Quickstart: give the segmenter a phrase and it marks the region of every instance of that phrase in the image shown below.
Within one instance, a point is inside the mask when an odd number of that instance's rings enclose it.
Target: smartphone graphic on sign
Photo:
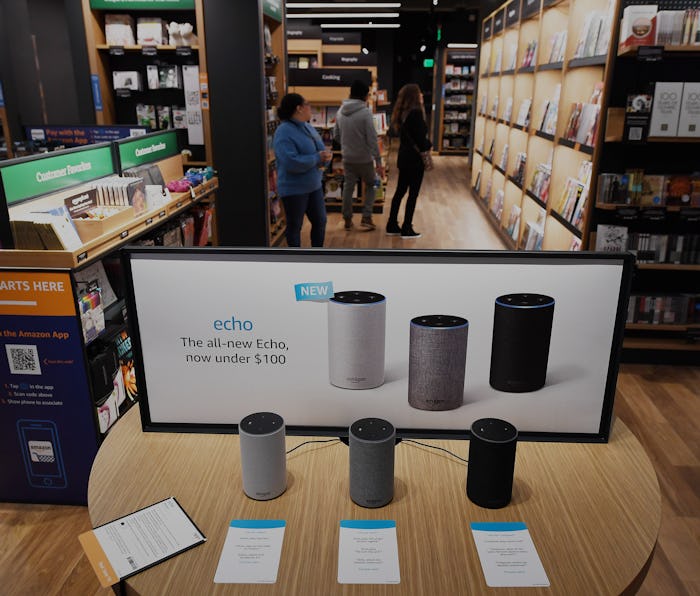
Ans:
[[[19,438],[29,484],[34,487],[41,488],[52,488],[61,489],[67,486],[65,471],[56,426],[54,421],[21,419],[17,423]]]

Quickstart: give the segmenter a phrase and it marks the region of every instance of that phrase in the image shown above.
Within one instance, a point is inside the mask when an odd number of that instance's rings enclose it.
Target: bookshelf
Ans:
[[[474,100],[476,53],[476,49],[465,49],[459,50],[445,49],[443,55],[441,91],[439,95],[440,101],[438,142],[437,146],[440,154],[467,154],[471,143],[471,129]]]
[[[492,224],[509,247],[516,249],[555,250],[579,250],[586,247],[591,207],[590,184],[598,163],[598,121],[606,104],[610,68],[614,56],[609,44],[610,30],[614,22],[611,4],[606,0],[514,0],[503,5],[485,18],[482,24],[481,48],[479,57],[471,180],[473,191]]]
[[[614,41],[616,52],[604,138],[602,145],[589,244],[593,248],[610,251],[631,251],[637,256],[623,349],[623,360],[638,362],[669,362],[697,364],[700,360],[700,316],[700,194],[695,155],[700,139],[678,136],[647,136],[647,129],[637,141],[625,123],[626,110],[634,96],[646,95],[652,99],[651,110],[653,114],[657,82],[700,83],[700,50],[698,46],[657,44],[653,40],[649,45],[620,47],[617,36]],[[658,2],[658,10],[686,9],[686,4]],[[622,1],[617,16],[619,22],[623,17],[625,8],[634,3]]]
[[[286,92],[286,76],[285,49],[286,41],[284,21],[280,13],[266,5],[263,10],[264,77],[265,83],[266,123],[267,173],[266,191],[269,205],[269,246],[279,245],[284,237],[286,226],[283,204],[277,192],[276,164],[273,148],[273,140],[275,132],[280,122],[277,116],[277,106],[280,100]]]
[[[208,88],[206,46],[203,12],[203,0],[172,0],[165,11],[157,1],[127,2],[110,2],[106,0],[81,0],[82,4],[89,66],[92,79],[95,122],[99,125],[144,123],[154,130],[179,126],[187,130],[188,139],[185,147],[189,154],[185,166],[212,166],[210,103]],[[179,28],[173,28],[173,34],[161,28],[162,41],[168,43],[139,43],[139,19],[160,20],[169,27],[171,23],[191,25],[192,32],[181,36]],[[156,33],[150,39],[159,37]]]
[[[2,82],[0,80],[0,159],[10,159],[14,156],[13,151],[11,132],[10,130],[2,86]]]

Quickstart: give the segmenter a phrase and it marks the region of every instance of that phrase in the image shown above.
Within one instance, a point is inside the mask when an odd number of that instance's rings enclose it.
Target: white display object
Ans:
[[[681,137],[700,137],[700,83],[696,82],[684,82],[683,93],[677,135]]]
[[[196,65],[182,65],[182,72],[183,83],[185,95],[187,127],[188,133],[188,143],[192,145],[200,145],[204,144],[203,122],[201,104],[201,98],[199,84],[199,67]]]
[[[680,113],[681,103],[683,95],[683,82],[656,82],[655,87],[650,126],[649,133],[649,137],[672,137],[677,136]]]

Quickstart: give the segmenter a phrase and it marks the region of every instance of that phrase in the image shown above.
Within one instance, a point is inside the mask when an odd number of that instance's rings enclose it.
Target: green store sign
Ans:
[[[263,13],[268,16],[280,22],[282,21],[282,5],[281,0],[263,0]]]
[[[178,154],[179,151],[176,132],[172,131],[143,137],[138,137],[134,140],[123,141],[118,143],[118,151],[122,170],[164,159]]]
[[[90,7],[93,9],[119,10],[123,9],[138,10],[158,10],[169,9],[174,10],[187,9],[191,10],[195,8],[195,0],[90,0]]]
[[[0,172],[7,205],[30,198],[39,196],[104,177],[115,173],[112,157],[112,145],[81,151],[72,151],[67,154],[35,159],[1,168]]]

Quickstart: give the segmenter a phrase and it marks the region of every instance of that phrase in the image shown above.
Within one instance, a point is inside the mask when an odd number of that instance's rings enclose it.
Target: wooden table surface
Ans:
[[[293,594],[316,595],[339,594],[530,594],[617,594],[638,588],[653,553],[660,524],[660,492],[654,468],[639,442],[619,419],[615,420],[609,444],[522,442],[518,443],[512,503],[501,510],[478,508],[466,498],[466,465],[442,452],[405,442],[396,446],[395,497],[384,509],[364,509],[349,499],[348,448],[340,442],[307,445],[287,455],[288,489],[281,497],[264,503],[247,498],[242,491],[238,435],[142,433],[138,409],[134,406],[115,427],[98,452],[89,483],[89,513],[94,526],[174,495],[207,538],[207,542],[126,580],[126,589],[141,594]],[[468,524],[475,522],[525,521],[550,581],[551,588],[487,588]],[[400,585],[342,585],[337,583],[339,524],[341,519],[389,519],[396,520],[401,580]],[[231,519],[283,519],[287,522],[277,584],[213,584],[213,578]],[[468,457],[468,441],[425,441]],[[287,437],[288,449],[310,437]]]

